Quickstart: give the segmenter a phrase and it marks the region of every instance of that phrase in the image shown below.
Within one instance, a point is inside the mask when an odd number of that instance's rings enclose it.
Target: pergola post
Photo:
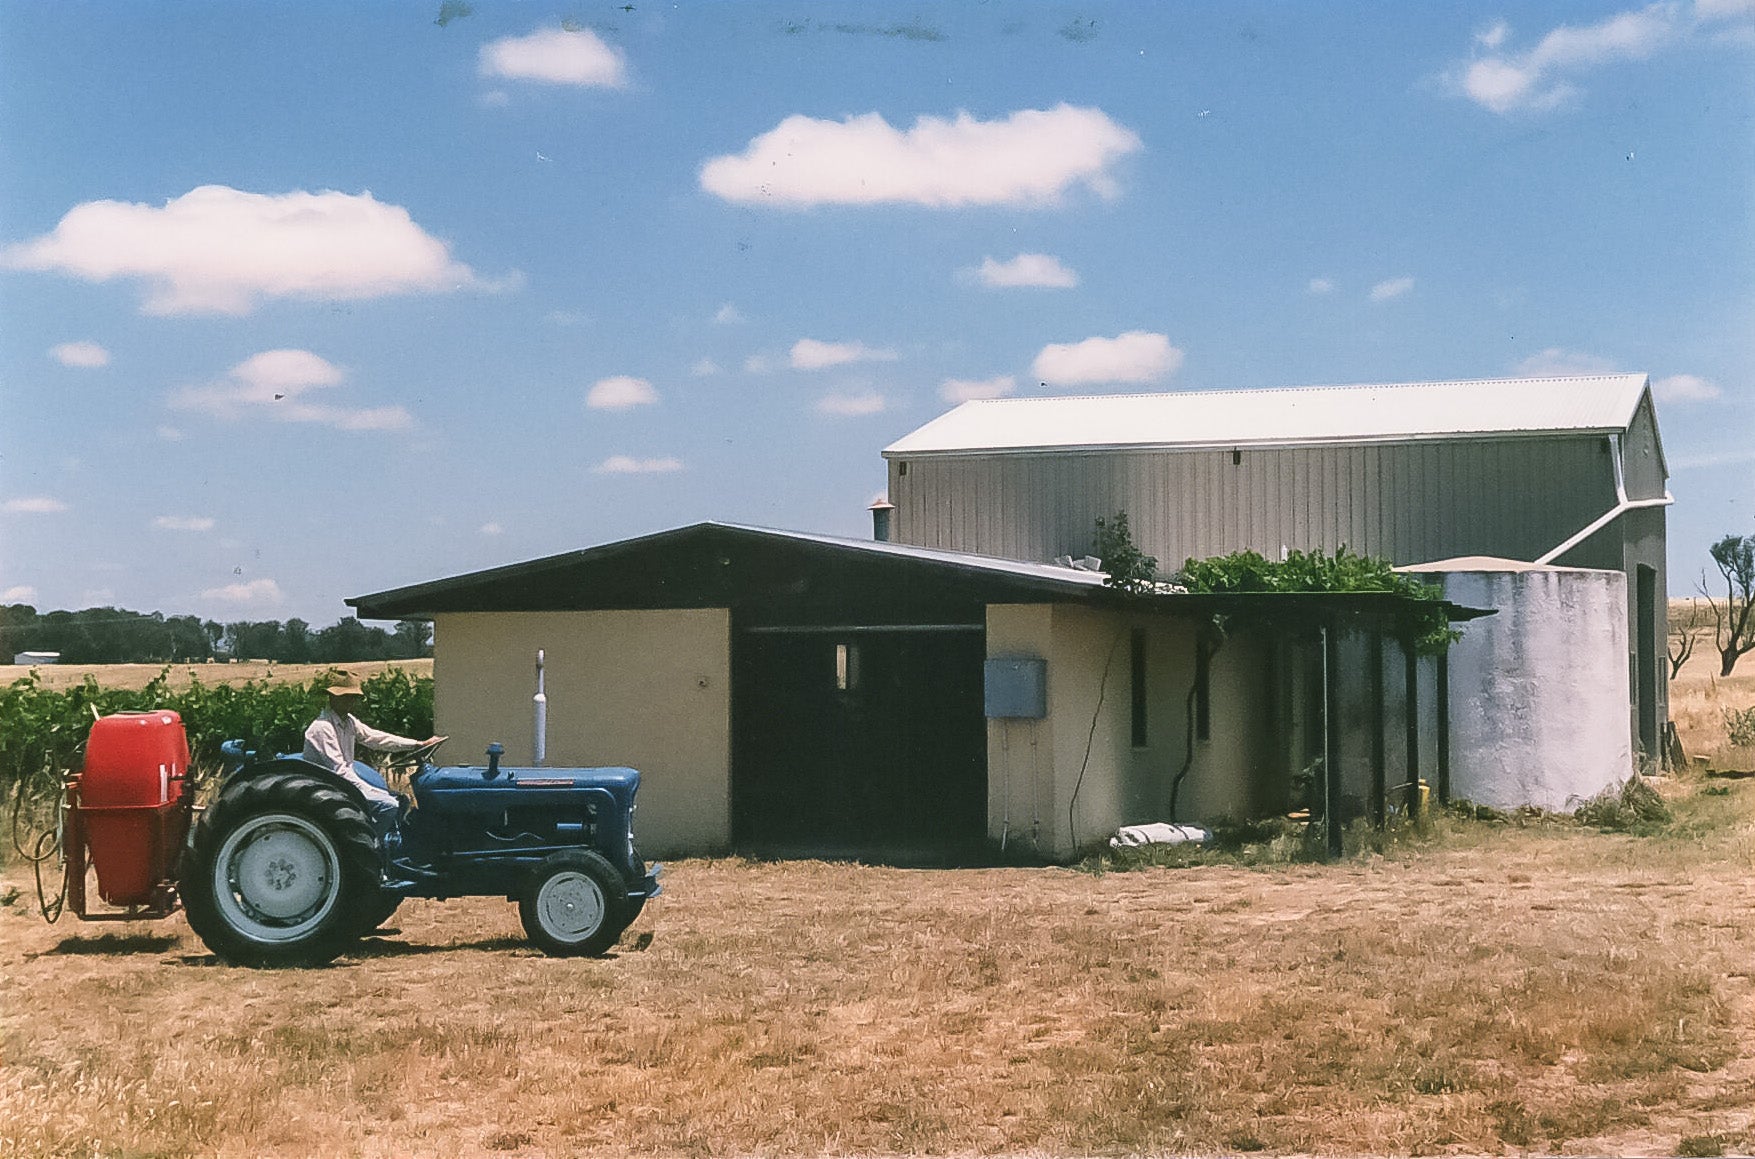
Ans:
[[[1327,853],[1330,858],[1339,858],[1343,851],[1343,837],[1340,804],[1340,782],[1338,765],[1339,731],[1337,724],[1337,699],[1333,686],[1334,675],[1339,671],[1337,634],[1330,624],[1322,627],[1322,667],[1324,766],[1324,819]]]
[[[1448,663],[1448,649],[1436,658],[1436,686],[1435,695],[1437,715],[1436,761],[1437,765],[1437,791],[1439,803],[1447,806],[1450,800],[1450,712]]]
[[[1387,727],[1384,634],[1380,624],[1372,630],[1370,663],[1373,716],[1372,787],[1372,819],[1375,827],[1382,830],[1387,820],[1387,756],[1386,733]]]
[[[1407,631],[1402,635],[1401,644],[1404,656],[1406,761],[1407,769],[1407,815],[1416,821],[1420,815],[1419,783],[1420,779],[1418,690],[1418,658],[1413,643],[1412,631]]]

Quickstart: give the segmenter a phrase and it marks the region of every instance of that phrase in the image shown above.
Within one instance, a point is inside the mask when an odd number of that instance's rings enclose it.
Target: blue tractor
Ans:
[[[524,928],[532,943],[553,956],[601,955],[614,945],[648,899],[659,894],[658,868],[644,865],[631,831],[640,773],[630,768],[502,767],[500,745],[490,745],[486,766],[436,766],[430,762],[437,743],[408,755],[411,793],[394,816],[376,816],[358,787],[331,771],[289,754],[260,759],[233,740],[222,747],[229,761],[216,797],[194,823],[177,865],[177,890],[190,925],[211,950],[229,963],[254,966],[312,965],[327,962],[387,920],[404,898],[502,895],[518,903]],[[368,783],[385,784],[374,769],[357,763],[355,769]]]

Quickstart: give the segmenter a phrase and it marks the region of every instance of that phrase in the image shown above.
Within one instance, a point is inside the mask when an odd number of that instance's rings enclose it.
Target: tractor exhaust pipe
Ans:
[[[545,665],[544,650],[538,649],[536,656],[536,666],[537,686],[534,698],[534,765],[540,767],[544,765],[546,758],[547,699],[545,691],[544,669]]]

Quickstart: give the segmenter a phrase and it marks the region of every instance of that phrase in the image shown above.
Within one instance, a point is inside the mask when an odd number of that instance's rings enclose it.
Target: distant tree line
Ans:
[[[315,630],[304,620],[219,622],[191,616],[166,616],[107,607],[39,614],[33,606],[0,604],[0,663],[9,663],[14,655],[27,651],[59,652],[63,663],[169,663],[231,658],[268,660],[285,663],[337,663],[420,658],[431,655],[430,624],[400,620],[391,631],[345,618],[330,626]]]

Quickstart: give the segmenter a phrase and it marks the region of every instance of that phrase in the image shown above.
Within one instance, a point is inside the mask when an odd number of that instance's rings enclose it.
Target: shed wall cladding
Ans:
[[[1666,491],[1667,477],[1661,457],[1652,402],[1647,396],[1636,410],[1623,441],[1624,485],[1630,499],[1662,498]]]
[[[1138,545],[1168,568],[1198,558],[1251,548],[1274,558],[1282,546],[1352,550],[1406,564],[1474,553],[1532,559],[1579,530],[1615,503],[1608,439],[1581,435],[1270,448],[1040,452],[997,454],[937,454],[891,460],[890,479],[897,542],[1035,561],[1089,553],[1095,518],[1126,509]]]

